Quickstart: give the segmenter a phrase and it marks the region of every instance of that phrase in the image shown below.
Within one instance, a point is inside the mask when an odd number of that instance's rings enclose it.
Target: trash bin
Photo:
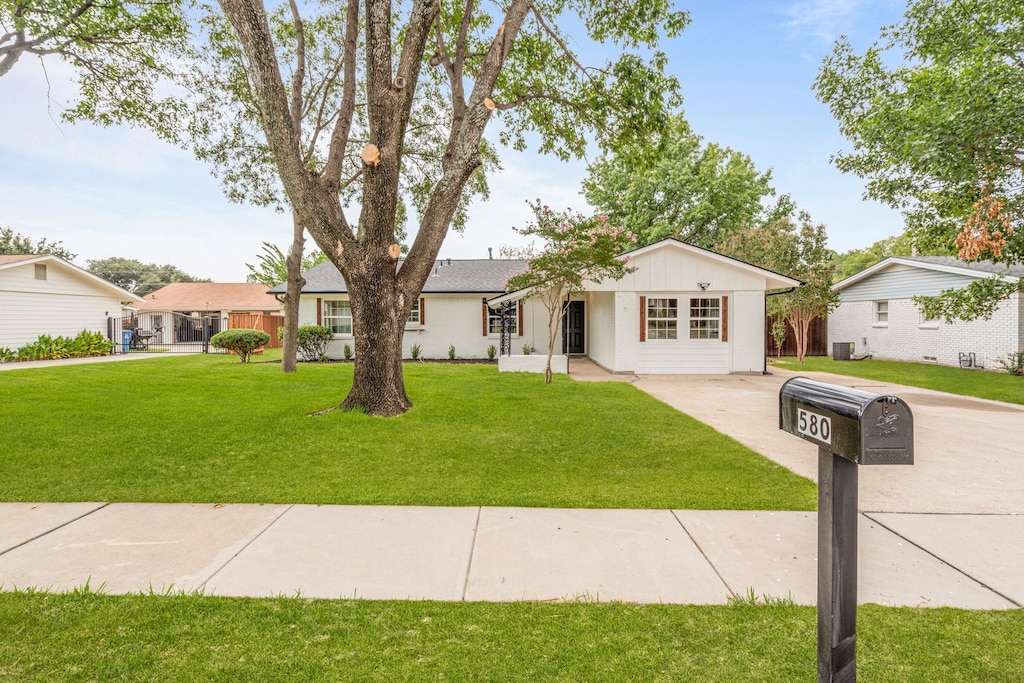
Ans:
[[[122,336],[121,341],[122,353],[129,354],[132,335],[132,330],[122,330]]]
[[[833,345],[833,360],[838,361],[849,361],[853,352],[854,347],[854,343],[841,342],[835,342]]]

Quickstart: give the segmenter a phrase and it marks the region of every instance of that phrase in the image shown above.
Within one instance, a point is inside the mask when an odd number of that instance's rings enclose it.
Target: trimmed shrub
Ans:
[[[250,329],[230,329],[214,335],[210,340],[210,344],[216,348],[223,349],[239,355],[241,362],[247,363],[252,352],[270,342],[270,336],[263,331]]]
[[[327,360],[326,350],[329,343],[333,338],[333,334],[328,327],[320,325],[306,325],[297,327],[297,353],[303,361],[312,362],[322,362]],[[282,342],[284,328],[278,326],[278,339]]]

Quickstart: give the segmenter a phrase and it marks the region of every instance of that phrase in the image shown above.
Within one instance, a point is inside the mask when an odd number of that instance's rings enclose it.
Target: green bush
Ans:
[[[448,356],[450,360],[455,360],[456,358],[456,350],[454,344],[450,344],[448,352]]]
[[[418,360],[420,356],[421,352],[421,347],[419,343],[415,343],[411,348],[411,356],[413,360]]]
[[[297,327],[297,354],[305,361],[312,361],[321,362],[327,360],[326,347],[333,338],[333,334],[329,327],[318,325],[306,325]],[[278,327],[278,340],[283,342],[283,327]]]
[[[1021,351],[1008,353],[1006,359],[998,359],[997,361],[1003,370],[1013,375],[1024,376],[1024,350]]]
[[[84,330],[74,338],[59,336],[39,335],[37,341],[25,345],[19,348],[16,353],[7,349],[3,349],[10,357],[0,351],[0,360],[7,363],[15,357],[20,361],[51,360],[109,355],[112,351],[114,343],[106,339],[102,333]]]
[[[211,345],[219,349],[224,349],[239,355],[241,362],[248,362],[250,354],[270,341],[270,336],[263,331],[250,329],[230,329],[214,335],[210,340]]]
[[[17,355],[15,351],[7,347],[0,347],[0,363],[14,362],[17,358]]]
[[[345,360],[351,360],[353,355],[352,347],[349,344],[345,344],[343,350]]]
[[[493,344],[488,346],[486,353],[488,359],[493,361],[497,352],[497,347]]]

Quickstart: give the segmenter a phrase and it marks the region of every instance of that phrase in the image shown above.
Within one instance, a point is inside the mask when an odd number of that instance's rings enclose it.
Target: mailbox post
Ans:
[[[879,395],[795,376],[782,386],[779,397],[780,429],[819,445],[818,480],[817,653],[819,682],[842,683],[856,681],[857,533],[858,495],[858,465],[913,465],[913,416],[907,404],[897,397]]]

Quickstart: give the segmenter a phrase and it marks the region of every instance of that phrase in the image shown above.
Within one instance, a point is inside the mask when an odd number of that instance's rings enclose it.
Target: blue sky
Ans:
[[[244,281],[247,262],[254,262],[264,240],[286,246],[291,236],[291,218],[269,210],[228,203],[207,167],[142,130],[63,124],[58,114],[73,92],[66,66],[47,61],[45,72],[36,59],[25,58],[0,81],[0,206],[0,225],[37,237],[63,241],[84,268],[86,260],[122,256],[148,262],[171,263],[196,276],[223,282]],[[682,82],[685,114],[699,135],[750,155],[759,169],[773,168],[774,186],[827,226],[830,246],[839,251],[862,247],[903,230],[901,216],[886,207],[862,199],[863,182],[842,174],[829,164],[829,156],[846,145],[826,107],[816,101],[810,88],[820,64],[839,35],[847,35],[859,51],[877,39],[880,27],[897,22],[905,5],[887,0],[810,0],[799,2],[703,0],[679,5],[690,10],[692,22],[681,37],[668,42],[669,68]],[[440,253],[447,258],[485,258],[489,247],[519,243],[511,226],[524,226],[531,216],[525,201],[540,198],[549,205],[588,210],[579,190],[586,164],[562,162],[530,153],[502,152],[503,171],[491,179],[491,200],[472,206],[466,233],[449,235]]]

